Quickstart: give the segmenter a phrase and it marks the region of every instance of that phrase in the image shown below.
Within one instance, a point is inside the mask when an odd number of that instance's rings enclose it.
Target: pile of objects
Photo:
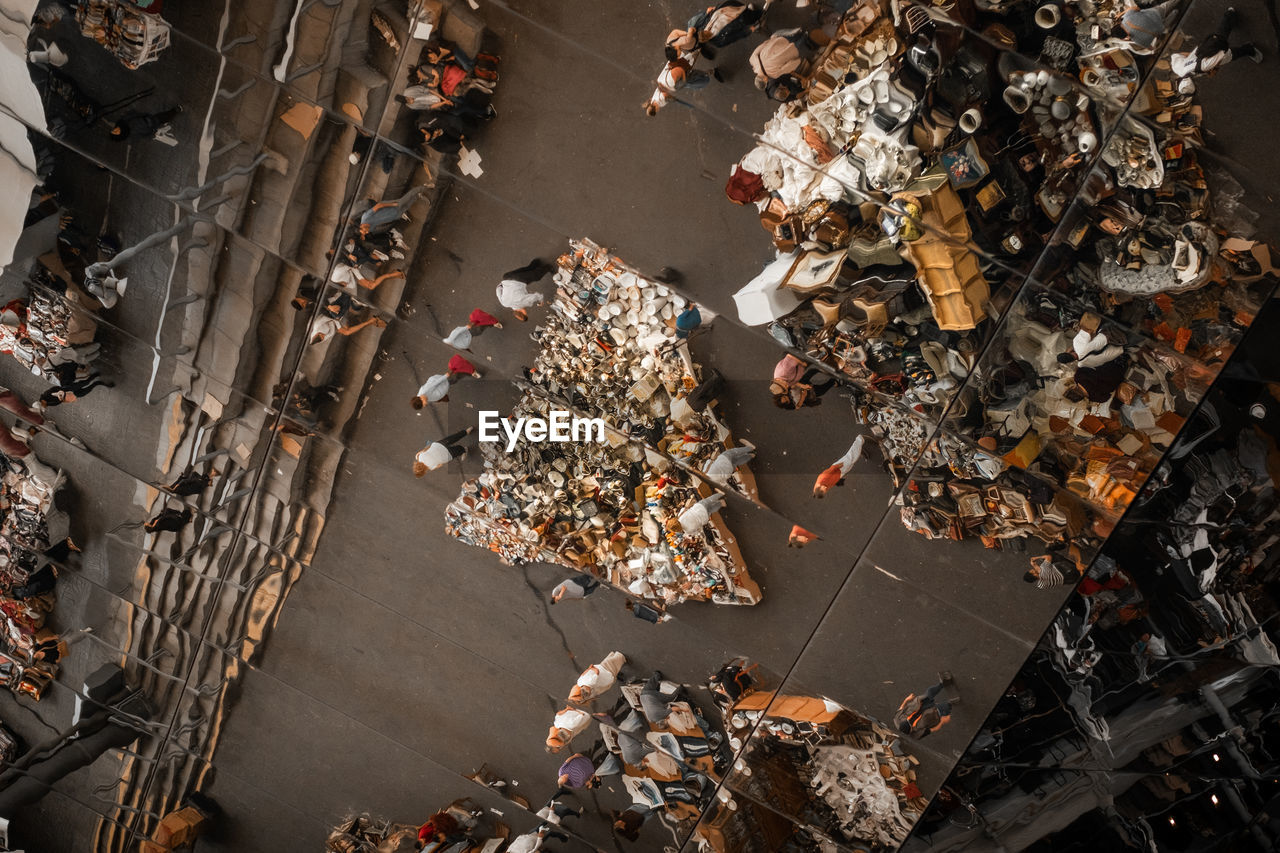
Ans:
[[[324,849],[330,853],[379,853],[384,850],[416,850],[417,827],[373,818],[367,814],[348,816],[332,829],[326,840]]]
[[[570,742],[598,724],[600,738],[591,758],[595,777],[619,776],[635,810],[646,814],[656,810],[674,824],[697,823],[730,759],[723,747],[723,737],[714,731],[698,706],[689,687],[667,679],[656,671],[647,679],[628,679],[622,671],[627,659],[619,652],[611,652],[605,659],[584,671],[570,692],[566,707],[556,715],[547,743],[549,753],[568,753]],[[608,712],[591,714],[586,710],[611,691],[616,683],[622,694]],[[569,760],[580,760],[580,753]]]
[[[1194,150],[1201,114],[1164,60],[1153,64],[1122,37],[1120,4],[1067,3],[1034,18],[980,1],[976,9],[860,0],[837,23],[809,36],[819,48],[798,77],[803,84],[766,125],[758,145],[735,166],[725,193],[736,203],[755,206],[777,258],[735,296],[741,318],[852,383],[861,422],[869,424],[906,493],[902,513],[905,525],[931,537],[979,536],[990,547],[1029,536],[1084,545],[1110,531],[1247,329],[1274,281],[1268,247],[1243,238],[1250,227],[1234,180],[1206,170]],[[1108,98],[1134,98],[1134,113],[1118,121]]]
[[[91,366],[101,348],[95,341],[98,326],[88,296],[69,282],[60,260],[51,253],[41,258],[33,270],[25,296],[9,300],[0,310],[0,352],[14,358],[29,372],[57,384],[84,379],[92,375]]]
[[[53,471],[29,454],[21,458],[0,454],[3,477],[0,486],[0,632],[0,682],[16,694],[39,700],[57,673],[59,662],[66,651],[65,643],[46,624],[55,604],[56,571],[47,553],[53,544],[66,541],[67,516],[54,506],[54,493],[63,481],[62,473]]]
[[[750,792],[761,802],[787,803],[790,810],[817,814],[811,824],[828,827],[841,836],[836,842],[870,844],[876,849],[895,849],[906,837],[928,802],[916,784],[915,757],[905,752],[895,731],[826,698],[786,695],[762,689],[753,667],[738,659],[722,668],[708,685],[722,713],[731,748],[737,752],[751,736],[751,753],[735,762],[734,789]]]
[[[727,448],[732,436],[708,409],[693,411],[682,398],[698,384],[697,368],[675,336],[672,318],[686,303],[661,284],[646,279],[590,241],[574,241],[570,252],[558,258],[557,291],[550,314],[538,334],[541,349],[511,416],[546,417],[553,408],[606,422],[604,443],[517,444],[509,454],[502,443],[481,443],[486,470],[446,508],[446,531],[468,543],[493,550],[510,563],[552,562],[595,576],[638,597],[665,605],[692,599],[727,604],[756,604],[761,597],[727,528],[715,515],[699,532],[687,533],[677,520],[683,510],[712,491],[696,471]],[[741,469],[728,483],[748,495],[753,487]]]
[[[76,0],[76,21],[82,35],[92,39],[112,53],[127,68],[136,69],[156,59],[170,45],[170,26],[157,14],[146,12],[127,0]]]

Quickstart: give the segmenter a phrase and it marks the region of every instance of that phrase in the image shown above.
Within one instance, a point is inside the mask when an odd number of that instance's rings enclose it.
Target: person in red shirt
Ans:
[[[502,329],[502,325],[497,318],[481,309],[477,308],[472,311],[468,318],[468,326],[474,331],[482,328],[491,326],[498,329]]]
[[[457,820],[452,816],[444,812],[438,812],[430,817],[418,830],[418,850],[428,843],[436,841],[444,841],[451,835],[456,834],[459,828]]]
[[[458,377],[462,375],[467,375],[477,379],[482,378],[482,374],[477,370],[473,364],[460,355],[455,354],[449,359],[447,371],[450,381],[454,381]]]

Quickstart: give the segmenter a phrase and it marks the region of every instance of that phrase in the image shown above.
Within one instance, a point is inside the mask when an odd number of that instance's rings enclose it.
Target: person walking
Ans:
[[[475,335],[479,335],[487,328],[491,327],[497,329],[503,329],[502,323],[496,317],[481,309],[477,308],[470,313],[467,326]]]
[[[45,391],[38,400],[46,408],[74,401],[85,396],[96,387],[114,387],[114,383],[103,379],[96,373],[92,373],[88,377],[80,379],[73,379]]]
[[[329,279],[348,293],[356,293],[356,287],[362,287],[370,291],[374,290],[386,281],[398,278],[406,278],[403,270],[395,270],[379,275],[372,279],[364,278],[359,268],[344,261],[340,261],[335,264]]]
[[[429,403],[448,402],[449,387],[463,376],[470,376],[476,379],[482,378],[482,374],[476,370],[475,366],[460,355],[454,355],[449,360],[446,373],[431,376],[420,387],[411,401],[412,407],[419,410]]]
[[[566,746],[577,736],[588,728],[592,720],[591,715],[583,710],[567,705],[555,715],[545,743],[545,751],[552,754],[560,752]]]
[[[200,473],[188,467],[178,478],[174,483],[166,487],[166,491],[173,495],[180,497],[194,496],[201,493],[211,485],[213,477],[217,477],[219,473],[215,468],[207,473]]]
[[[590,789],[600,787],[602,782],[595,772],[595,766],[591,759],[581,753],[575,753],[563,762],[557,773],[557,783],[560,788],[553,797],[569,790],[585,788]]]
[[[757,29],[763,13],[753,4],[748,4],[735,0],[725,0],[692,17],[688,23],[688,32],[695,33],[699,51],[709,60],[715,59],[716,50],[747,37]]]
[[[475,379],[479,379],[483,378],[483,374],[477,370],[475,366],[469,361],[460,355],[455,354],[450,357],[447,366],[447,370],[451,381],[456,381],[463,376],[469,376]]]
[[[1232,48],[1229,43],[1229,38],[1240,17],[1234,7],[1229,7],[1225,12],[1215,32],[1204,39],[1194,50],[1184,53],[1174,53],[1170,55],[1170,68],[1180,80],[1179,91],[1186,95],[1194,91],[1193,77],[1214,72],[1221,67],[1244,58],[1259,64],[1263,58],[1262,51],[1250,41]]]
[[[671,621],[672,617],[656,607],[644,602],[627,599],[624,604],[624,608],[636,618],[655,624]]]
[[[798,525],[793,525],[789,534],[788,541],[788,547],[802,548],[821,537],[814,533]]]
[[[413,408],[420,410],[427,404],[437,402],[448,401],[448,394],[450,383],[450,375],[446,373],[431,375],[420,387],[411,401]]]
[[[923,695],[909,694],[902,702],[894,717],[894,725],[902,734],[922,738],[936,731],[951,720],[952,706],[960,701],[954,698],[950,699],[939,696],[945,685],[953,684],[953,678],[949,672],[941,672],[939,676],[939,682],[927,689]]]
[[[460,458],[465,455],[466,450],[458,444],[464,438],[474,432],[475,427],[469,427],[438,440],[429,442],[427,446],[416,454],[413,469],[415,477],[423,477],[428,471],[438,469],[454,459]]]
[[[845,479],[862,454],[864,443],[863,435],[858,435],[846,454],[821,473],[818,477],[813,488],[813,496],[817,498],[823,498],[832,487],[842,485]]]
[[[788,353],[775,366],[773,377],[769,387],[775,406],[786,409],[799,409],[803,407],[820,405],[822,396],[836,386],[837,380],[816,366],[806,368],[806,363]],[[815,377],[825,377],[828,381],[820,387],[813,381]]]
[[[553,590],[549,603],[553,605],[563,600],[580,600],[591,594],[600,586],[600,582],[592,576],[580,574],[566,579],[556,586]]]
[[[343,320],[327,314],[323,314],[315,319],[312,326],[311,344],[317,344],[335,335],[350,336],[369,326],[385,328],[387,324],[385,320],[375,316],[371,316],[360,322],[350,325],[343,325]]]
[[[558,798],[553,797],[535,814],[544,821],[538,829],[567,844],[569,837],[558,829],[563,821],[571,817],[580,818],[584,812],[581,806],[576,808],[562,803]]]
[[[529,286],[541,280],[556,268],[542,259],[536,258],[525,266],[504,273],[496,291],[499,303],[513,312],[517,319],[523,322],[528,320],[528,308],[542,304],[545,298],[542,293],[529,290]]]
[[[169,532],[176,533],[182,530],[193,518],[193,513],[190,507],[184,507],[181,511],[167,507],[154,517],[146,522],[143,526],[144,531],[148,533]]]
[[[367,237],[371,232],[388,227],[399,220],[406,220],[410,219],[409,210],[413,202],[425,189],[421,184],[411,188],[399,199],[374,203],[373,199],[366,200],[372,205],[360,215],[358,229],[361,236]]]
[[[582,672],[569,694],[568,701],[577,704],[584,704],[598,697],[609,690],[616,682],[622,667],[626,662],[625,656],[620,652],[612,651],[599,663],[590,666]]]
[[[179,105],[153,114],[137,113],[122,118],[114,123],[109,133],[112,140],[117,141],[123,141],[130,138],[148,138],[153,137],[174,119],[183,109]]]
[[[667,47],[668,60],[656,79],[656,89],[642,107],[648,116],[655,116],[659,110],[675,99],[677,91],[681,89],[699,90],[707,86],[713,78],[722,83],[723,79],[718,69],[714,69],[712,74],[694,68],[690,61],[680,56],[675,48]]]
[[[448,345],[461,350],[469,351],[474,338],[483,332],[485,328],[492,327],[501,329],[502,325],[496,318],[480,309],[475,309],[470,314],[466,325],[456,327],[442,340]]]
[[[723,494],[717,492],[706,498],[701,499],[683,511],[678,517],[677,524],[687,535],[696,535],[709,523],[711,515],[721,510],[725,505],[725,499]]]

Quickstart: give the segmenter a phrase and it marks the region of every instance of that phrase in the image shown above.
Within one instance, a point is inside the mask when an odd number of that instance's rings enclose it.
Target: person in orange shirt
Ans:
[[[823,498],[830,488],[841,484],[861,455],[864,443],[863,435],[859,435],[855,439],[847,453],[819,475],[813,488],[813,496],[817,498]]]
[[[794,547],[801,548],[813,541],[819,538],[816,534],[798,525],[793,525],[789,535],[788,547]]]

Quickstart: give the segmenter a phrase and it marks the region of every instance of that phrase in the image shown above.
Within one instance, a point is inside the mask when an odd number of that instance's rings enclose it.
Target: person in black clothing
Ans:
[[[707,377],[693,389],[686,397],[686,403],[696,412],[702,412],[716,400],[726,387],[726,383],[722,375],[712,367],[707,372]]]
[[[193,511],[188,507],[180,511],[172,508],[166,508],[143,525],[143,529],[148,533],[169,532],[176,533],[183,529],[193,519]]]
[[[49,389],[41,395],[40,401],[46,408],[73,401],[86,395],[98,386],[114,387],[114,383],[102,379],[96,372],[82,378],[78,378],[78,365],[68,362],[58,366],[55,370],[55,376],[59,382],[58,386]]]
[[[124,117],[115,123],[110,131],[111,138],[116,141],[122,141],[131,137],[149,138],[171,121],[182,111],[181,105],[153,114],[136,114]]]
[[[1262,60],[1262,52],[1251,42],[1234,47],[1229,44],[1230,33],[1238,22],[1238,14],[1232,6],[1226,10],[1216,31],[1204,39],[1194,52],[1195,61],[1193,73],[1203,73],[1214,69],[1222,65],[1242,59],[1250,59],[1256,63]]]
[[[465,123],[459,116],[447,113],[434,112],[426,115],[419,119],[417,125],[418,129],[423,135],[425,145],[443,154],[457,154],[467,137],[467,129]]]
[[[630,612],[636,618],[644,620],[656,625],[662,622],[670,621],[672,617],[646,602],[626,599],[624,605],[625,609]]]
[[[217,470],[212,470],[208,473],[199,473],[191,469],[186,469],[174,483],[167,487],[167,491],[176,496],[185,497],[199,494],[211,485],[213,477],[218,475]]]
[[[652,815],[652,810],[641,811],[634,806],[624,811],[610,810],[613,829],[620,836],[626,840],[633,842],[638,840],[640,828],[651,813]]]

